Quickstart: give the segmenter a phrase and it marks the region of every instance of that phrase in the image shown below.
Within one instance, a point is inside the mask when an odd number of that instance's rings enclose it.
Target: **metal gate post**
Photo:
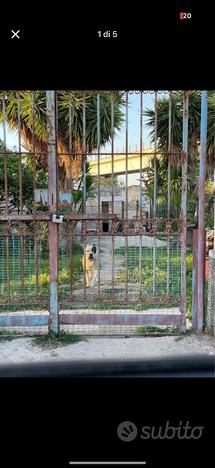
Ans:
[[[202,91],[201,100],[201,121],[200,144],[200,161],[199,184],[199,206],[198,229],[198,291],[197,314],[197,323],[198,331],[202,331],[204,324],[204,287],[205,279],[204,275],[205,267],[205,190],[206,168],[206,154],[207,132],[207,91]]]
[[[47,121],[48,143],[48,197],[49,209],[52,214],[56,213],[58,200],[57,193],[57,136],[56,113],[56,91],[46,91]],[[50,315],[49,322],[49,331],[55,334],[59,334],[59,315],[58,292],[58,224],[49,221],[49,257],[50,279],[50,294],[49,311]]]
[[[197,311],[198,291],[198,284],[197,280],[198,270],[198,229],[194,229],[193,231],[192,248],[192,255],[193,259],[192,268],[192,328],[197,331]]]
[[[187,168],[188,146],[188,91],[185,91],[183,98],[183,135],[182,148],[183,152],[182,167],[182,186],[181,209],[182,224],[181,241],[181,302],[182,324],[181,329],[186,331],[186,225],[187,203]]]

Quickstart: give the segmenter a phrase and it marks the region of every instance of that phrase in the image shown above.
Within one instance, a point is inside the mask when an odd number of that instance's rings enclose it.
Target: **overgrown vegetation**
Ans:
[[[37,280],[38,284],[39,294],[46,295],[49,293],[49,283],[50,281],[49,270],[48,247],[46,251],[43,250],[47,247],[42,245],[42,249],[39,254],[39,273],[37,279],[35,272],[35,260],[34,249],[25,251],[24,262],[24,289],[26,294],[31,295],[35,295],[35,291]],[[59,291],[63,292],[67,287],[69,291],[69,283],[72,274],[72,280],[74,284],[74,288],[79,288],[77,283],[80,279],[82,274],[82,261],[83,249],[81,245],[73,243],[72,248],[73,253],[72,258],[72,266],[70,263],[70,259],[67,251],[62,249],[59,261]],[[21,269],[20,254],[20,242],[13,249],[13,245],[10,245],[10,266],[11,288],[14,297],[19,296],[21,287],[20,284]],[[7,293],[8,285],[6,279],[6,255],[3,244],[4,240],[0,240],[0,245],[2,253],[1,260],[0,285],[0,291],[2,296]]]
[[[164,328],[157,326],[139,326],[141,327],[137,327],[136,332],[141,334],[156,333],[162,333],[167,334],[165,333],[177,334],[181,333],[179,327],[164,327]]]
[[[152,295],[153,280],[152,269],[152,249],[148,247],[142,247],[142,284],[148,296]],[[163,247],[157,250],[156,289],[158,296],[166,296],[166,278],[167,260],[166,251]],[[180,294],[180,275],[181,261],[180,252],[171,252],[170,263],[170,293],[172,297],[179,298]],[[24,290],[28,297],[35,295],[36,282],[35,267],[35,259],[33,254],[28,257],[26,255],[24,266],[25,283]],[[128,282],[132,284],[138,284],[140,280],[139,257],[139,247],[128,247]],[[69,256],[65,252],[60,258],[59,265],[60,269],[59,276],[59,289],[60,293],[65,294],[70,291],[70,278],[71,273]],[[83,287],[81,282],[82,272],[82,262],[83,248],[74,243],[73,248],[74,255],[72,256],[73,260],[72,271],[73,289],[78,289]],[[46,297],[49,292],[49,262],[48,258],[40,258],[39,265],[38,285],[40,295]],[[11,290],[14,298],[18,298],[20,294],[20,259],[19,255],[15,255],[11,267],[11,277],[13,278],[11,282]],[[191,319],[192,299],[192,253],[189,249],[187,252],[187,316]],[[143,310],[152,307],[141,304],[132,305],[102,304],[90,304],[88,308],[93,308],[97,310],[122,309],[127,308],[135,310]],[[6,256],[2,255],[2,274],[0,277],[0,288],[3,300],[4,295],[7,291],[6,272]],[[122,284],[125,283],[126,272],[125,268],[118,272],[118,276],[117,281]],[[115,251],[116,255],[124,256],[125,252],[124,246]],[[31,304],[31,309],[38,309],[45,308],[40,304]],[[23,305],[16,308],[22,310],[28,307]],[[8,310],[12,309],[9,306]]]
[[[189,124],[188,147],[188,170],[187,203],[187,220],[189,224],[196,224],[198,221],[198,191],[200,136],[201,106],[201,91],[189,91]],[[171,133],[172,143],[171,150],[177,154],[171,156],[170,175],[170,194],[171,202],[170,217],[174,218],[180,214],[182,179],[182,167],[179,155],[182,149],[183,109],[183,93],[179,91],[172,94],[172,122]],[[157,167],[156,171],[157,175],[157,215],[167,217],[167,199],[168,173],[168,160],[167,153],[169,141],[168,139],[169,131],[168,127],[169,123],[169,96],[158,98],[157,131],[157,140],[158,150],[164,153],[162,157],[158,157],[156,163]],[[208,91],[208,98],[207,142],[206,153],[206,194],[205,198],[206,228],[213,228],[213,217],[214,187],[213,183],[215,154],[215,91]],[[146,169],[147,177],[143,176],[143,183],[146,192],[151,202],[151,212],[153,216],[154,170],[154,160]],[[144,113],[146,120],[146,124],[150,130],[151,142],[153,145],[155,141],[155,113],[153,109],[147,109]]]
[[[175,338],[175,341],[179,341],[188,335],[195,334],[195,333],[192,328],[185,330],[187,331],[182,331],[181,332],[180,327],[171,327],[165,326],[167,327],[151,326],[141,326],[136,328],[136,333],[143,334],[167,334],[180,335]]]
[[[13,330],[13,331],[5,329],[0,329],[0,341],[11,341],[15,339],[19,336],[20,336],[17,331]]]
[[[4,158],[1,153],[6,151],[7,171],[8,201],[9,199],[8,208],[9,212],[13,212],[15,210],[19,210],[20,199],[19,184],[19,159],[18,155],[10,150],[5,150],[3,143],[2,143],[0,139],[0,210],[5,208],[4,176]],[[33,181],[33,159],[30,155],[26,155],[22,157],[22,193],[23,209],[27,212],[31,212],[33,209],[33,200],[34,196],[33,192],[34,188]],[[41,168],[37,168],[37,173],[36,182],[37,188],[46,188],[45,182],[43,181],[47,180],[47,175],[45,171]]]
[[[33,344],[41,347],[42,348],[55,348],[72,344],[74,344],[81,341],[86,341],[86,338],[82,336],[72,334],[67,331],[63,330],[61,331],[60,331],[58,335],[56,335],[50,332],[47,334],[42,335],[34,338],[33,340]]]
[[[58,169],[59,177],[59,190],[67,190],[71,184],[71,174],[74,181],[80,177],[83,168],[81,151],[83,151],[83,109],[85,106],[86,122],[86,151],[89,155],[97,146],[97,97],[95,93],[85,92],[87,93],[79,92],[58,91],[58,132],[57,144],[59,155],[59,165]],[[32,94],[28,91],[8,91],[4,97],[5,101],[7,126],[12,130],[18,130],[19,126],[18,119],[18,103],[20,99],[20,119],[21,123],[20,128],[22,140],[27,151],[31,152],[34,144],[38,166],[45,171],[47,170],[47,156],[46,158],[47,144],[46,101],[46,95],[45,91],[34,91],[34,114],[32,111]],[[112,98],[110,92],[100,92],[100,144],[103,145],[110,141],[112,128],[111,123],[111,99],[113,98],[114,108],[114,131],[120,130],[123,119],[123,108],[125,99],[122,93],[117,91],[112,94]],[[3,120],[3,110],[1,107],[0,112],[0,124]],[[74,154],[71,168],[69,152]],[[71,128],[68,120],[71,119]],[[71,109],[71,113],[69,117],[69,109]],[[3,97],[3,92],[0,97]]]
[[[122,271],[118,272],[118,281],[124,284],[127,275],[129,283],[140,283],[140,266],[139,247],[129,247],[128,249],[128,263]],[[155,277],[156,291],[159,296],[166,296],[167,284],[167,256],[166,247],[158,247],[156,250],[156,268]],[[176,298],[180,296],[181,280],[181,259],[180,250],[178,251],[171,251],[170,260],[170,295]],[[141,280],[143,289],[147,295],[152,295],[153,281],[152,252],[152,248],[146,247],[142,247],[142,269]],[[187,292],[187,314],[188,318],[191,318],[192,303],[192,253],[191,249],[187,249],[187,266],[186,278]],[[121,247],[115,250],[115,254],[118,255],[125,256],[125,248]],[[141,305],[135,309],[138,310],[143,310]]]

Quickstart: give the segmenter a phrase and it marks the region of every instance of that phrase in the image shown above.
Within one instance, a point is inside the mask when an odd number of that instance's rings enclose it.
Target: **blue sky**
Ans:
[[[134,151],[139,149],[140,143],[140,94],[132,93],[134,94],[129,94],[129,100],[128,123],[128,139],[129,151]],[[125,151],[125,122],[120,132],[117,133],[114,144],[115,148],[115,152],[120,152]],[[18,137],[17,132],[10,132],[7,129],[7,147],[11,149],[15,147],[18,149]],[[143,95],[143,111],[147,108],[153,108],[154,104],[154,95],[149,93]],[[145,123],[145,119],[143,116],[143,148],[149,148],[150,146],[149,133],[146,127]],[[104,152],[110,152],[112,147],[108,144],[101,150]],[[1,124],[0,129],[0,139],[3,139],[3,129]]]
[[[128,99],[129,103],[128,118],[128,140],[129,152],[131,151],[139,150],[140,144],[140,94],[133,93],[135,94],[130,94]],[[125,151],[125,122],[120,132],[117,132],[114,143],[115,148],[115,152]],[[147,94],[143,94],[143,112],[148,108],[154,109],[154,94],[148,92]],[[148,128],[146,126],[146,119],[143,115],[143,148],[150,148],[151,144],[150,141]],[[105,145],[105,151],[110,152],[111,150],[111,145]],[[165,96],[164,92],[159,92],[158,98]]]
[[[140,94],[134,94],[130,94],[128,99],[129,103],[128,116],[128,146],[130,147],[129,151],[139,150],[140,144]],[[125,121],[123,127],[121,131],[117,133],[114,144],[116,153],[125,150]],[[154,104],[154,96],[151,94],[143,94],[143,111],[147,108],[153,108]],[[143,148],[147,148],[150,146],[149,133],[146,127],[145,123],[145,119],[143,116]],[[111,149],[110,145],[106,145],[105,149],[107,152]]]

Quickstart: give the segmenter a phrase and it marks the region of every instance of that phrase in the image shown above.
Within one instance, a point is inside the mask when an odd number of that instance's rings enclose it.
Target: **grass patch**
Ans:
[[[96,304],[86,304],[76,305],[72,304],[67,306],[62,305],[62,309],[66,308],[71,309],[78,309],[80,308],[98,310],[122,310],[141,311],[148,310],[153,308],[158,310],[164,308],[164,307],[168,309],[169,305],[168,303],[158,304],[132,304],[132,303],[127,305],[125,304],[121,304],[100,303]],[[171,307],[177,307],[178,303],[172,304],[174,303],[171,303]]]
[[[107,288],[103,290],[104,293],[110,295],[113,291],[113,294],[119,293],[123,293],[124,291],[124,289],[122,288],[114,288],[113,290],[110,288],[107,289]]]
[[[129,308],[136,311],[142,311],[152,309],[156,309],[159,313],[159,309],[161,310],[164,308],[174,307],[178,307],[179,305],[179,303],[171,301],[171,303],[160,303],[158,304],[154,303],[153,305],[153,296],[152,298],[152,303],[148,305],[143,304],[139,304],[133,305],[133,306]]]
[[[6,312],[26,311],[30,310],[48,311],[49,304],[47,300],[47,304],[35,304],[31,302],[25,304],[17,303],[19,304],[1,305],[0,303],[0,314]]]
[[[24,261],[24,292],[25,296],[34,296],[36,291],[36,285],[38,280],[38,291],[40,295],[49,295],[49,285],[50,281],[49,268],[48,247],[41,249],[41,245],[39,245],[38,262],[39,273],[37,279],[36,274],[36,262],[34,252],[34,243],[31,237],[30,237],[25,240]],[[82,272],[82,262],[83,248],[80,244],[73,243],[72,248],[72,256],[71,260],[68,249],[61,248],[59,254],[59,290],[64,292],[65,287],[70,284],[72,275],[73,284],[81,280]],[[10,288],[11,292],[11,296],[15,299],[21,292],[21,265],[20,258],[21,252],[20,241],[19,239],[15,239],[14,247],[11,240],[9,247]],[[7,274],[6,239],[0,239],[0,249],[2,253],[1,258],[0,285],[0,294],[2,297],[7,296],[8,291]]]
[[[39,346],[43,348],[48,348],[50,349],[68,345],[76,343],[82,341],[86,341],[86,338],[82,336],[76,335],[74,335],[66,331],[62,330],[58,335],[56,335],[50,332],[50,333],[40,336],[34,338],[33,340],[33,344]]]
[[[124,270],[120,271],[118,275],[118,281],[124,283],[126,278],[126,267],[127,269],[128,281],[134,284],[140,282],[140,274],[139,263],[140,259],[139,254],[139,247],[133,246],[128,246],[128,256],[127,254],[128,261],[127,265],[124,265]],[[170,258],[170,292],[171,296],[178,298],[180,297],[181,282],[181,255],[180,251],[171,251]],[[156,286],[157,292],[160,296],[165,295],[166,288],[167,256],[167,250],[163,247],[157,247],[156,252],[157,263],[156,264]],[[142,247],[141,256],[142,254],[142,273],[141,278],[143,286],[149,293],[149,295],[152,295],[153,278],[152,277],[153,270],[152,269],[152,261],[153,249],[150,247]],[[186,276],[187,298],[187,317],[191,320],[192,310],[192,251],[189,247],[187,250],[186,263]],[[123,256],[125,259],[125,247],[120,247],[115,250],[115,255]],[[207,301],[207,286],[206,288],[205,295]],[[140,306],[137,305],[137,310],[142,310]]]
[[[136,332],[140,334],[155,333],[164,333],[162,334],[169,333],[177,334],[181,333],[179,327],[165,327],[165,328],[154,326],[139,326],[141,327],[137,327]]]
[[[17,331],[13,330],[15,331],[5,330],[0,330],[0,342],[5,341],[11,341],[19,337],[20,337],[20,336]]]
[[[100,304],[94,304],[84,305],[84,308],[88,309],[99,310],[97,311],[104,310],[113,310],[111,309],[117,310],[126,309],[124,310],[131,309],[132,309],[132,306],[129,306],[117,304],[108,304],[102,303]]]

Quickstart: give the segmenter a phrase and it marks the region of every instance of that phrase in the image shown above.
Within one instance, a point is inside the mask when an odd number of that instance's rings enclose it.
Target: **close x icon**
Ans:
[[[11,30],[11,39],[15,39],[13,38],[17,39],[20,39],[20,29],[15,30],[11,29],[10,32]]]

